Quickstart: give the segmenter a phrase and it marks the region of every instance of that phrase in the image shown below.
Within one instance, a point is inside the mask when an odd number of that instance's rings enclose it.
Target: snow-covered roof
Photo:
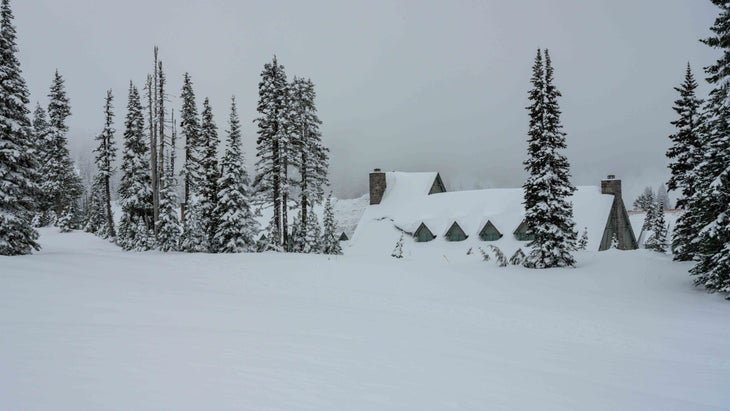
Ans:
[[[518,249],[527,245],[526,241],[518,241],[513,234],[524,218],[523,193],[522,188],[506,189],[488,189],[428,194],[437,173],[421,173],[387,172],[386,177],[386,189],[380,204],[369,206],[364,213],[352,238],[352,252],[390,252],[401,231],[412,234],[422,222],[437,236],[432,242],[422,243],[424,247],[434,247],[436,243],[450,243],[443,237],[455,220],[468,236],[467,240],[451,244],[461,244],[460,248],[490,244],[498,245],[508,256]],[[598,186],[581,186],[570,199],[574,205],[574,218],[579,236],[587,227],[589,240],[589,249],[598,249],[613,201],[613,195],[604,195]],[[504,235],[499,240],[486,242],[480,240],[478,235],[488,220]]]

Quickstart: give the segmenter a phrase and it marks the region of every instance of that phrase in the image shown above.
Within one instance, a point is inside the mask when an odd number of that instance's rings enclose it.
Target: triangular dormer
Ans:
[[[504,235],[488,220],[483,227],[479,234],[480,239],[484,241],[497,241]]]
[[[433,240],[436,236],[432,232],[425,224],[426,223],[421,223],[418,228],[413,235],[416,242],[427,242]]]
[[[463,241],[469,238],[457,222],[454,222],[446,233],[445,238],[449,241]]]
[[[437,174],[430,189],[428,195],[433,194],[446,192],[446,189],[444,184],[440,176],[441,175],[437,173]]]
[[[524,219],[513,233],[516,239],[520,241],[533,241],[535,237],[529,228],[526,222]]]

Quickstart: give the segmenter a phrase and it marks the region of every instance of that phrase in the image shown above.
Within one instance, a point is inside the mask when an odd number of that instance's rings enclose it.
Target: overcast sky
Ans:
[[[237,97],[245,134],[248,165],[254,162],[257,87],[262,66],[276,54],[290,76],[310,77],[315,84],[324,140],[331,150],[331,178],[336,195],[350,198],[367,190],[367,173],[374,167],[412,171],[440,170],[448,188],[515,187],[522,185],[528,119],[526,109],[531,67],[537,47],[550,49],[556,72],[556,84],[564,95],[560,101],[575,185],[595,185],[610,172],[624,179],[624,190],[629,201],[646,185],[657,185],[668,178],[665,155],[674,114],[671,107],[688,61],[702,80],[702,67],[711,63],[717,54],[699,42],[716,17],[716,8],[706,0],[594,0],[366,1],[356,2],[307,0],[249,2],[234,0],[12,0],[18,31],[21,63],[35,103],[47,104],[46,96],[55,68],[65,77],[73,114],[69,121],[73,156],[89,155],[94,134],[103,126],[102,106],[106,89],[115,91],[118,135],[121,140],[129,80],[141,87],[146,74],[152,70],[152,47],[157,44],[167,72],[173,104],[177,110],[183,72],[191,72],[199,102],[210,96],[220,130],[225,129],[231,94]]]

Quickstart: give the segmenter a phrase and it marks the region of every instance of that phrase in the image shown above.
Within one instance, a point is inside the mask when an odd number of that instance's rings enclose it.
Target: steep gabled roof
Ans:
[[[444,235],[448,240],[453,241],[462,241],[456,239],[461,237],[466,240],[469,236],[461,227],[458,222],[454,221]]]

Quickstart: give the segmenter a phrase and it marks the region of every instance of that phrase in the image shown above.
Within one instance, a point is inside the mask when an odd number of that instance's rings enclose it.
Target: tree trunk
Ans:
[[[109,232],[110,237],[115,238],[116,234],[114,226],[114,221],[111,206],[111,199],[110,180],[110,176],[106,175],[104,178],[105,190],[105,202],[107,218],[108,222]]]

